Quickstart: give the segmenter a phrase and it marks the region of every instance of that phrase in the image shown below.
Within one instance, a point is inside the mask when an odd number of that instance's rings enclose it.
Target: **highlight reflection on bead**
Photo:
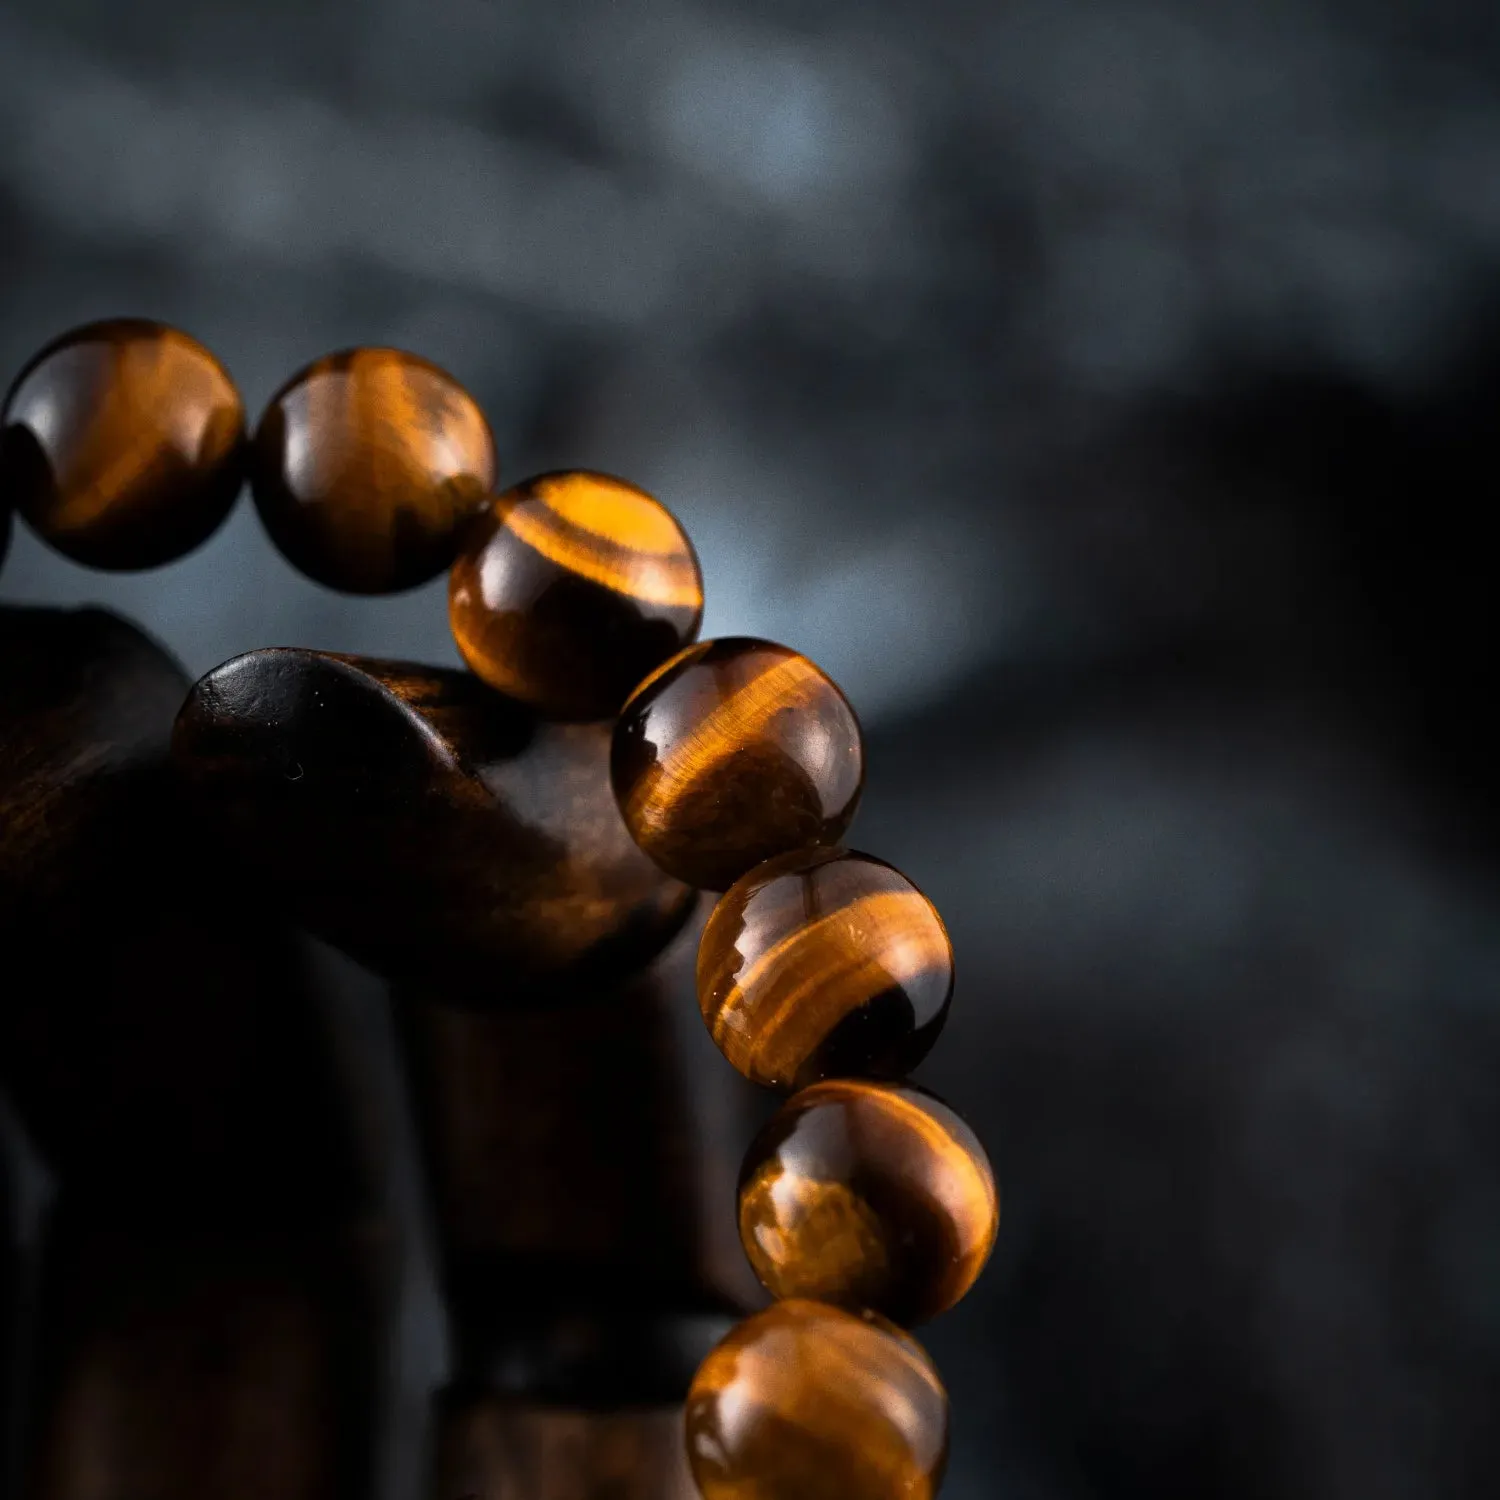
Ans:
[[[487,683],[557,719],[597,719],[615,715],[640,681],[696,636],[704,603],[698,559],[678,523],[654,497],[621,480],[585,470],[538,475],[501,495],[467,536],[450,578],[450,619],[456,643],[469,667]]]
[[[356,594],[381,594],[410,588],[436,576],[451,563],[465,527],[489,500],[496,473],[495,445],[488,423],[472,397],[450,374],[420,357],[396,349],[360,348],[323,357],[293,376],[271,399],[251,443],[251,478],[256,507],[273,542],[297,569],[329,587]]]
[[[799,851],[767,861],[744,876],[720,899],[705,929],[698,960],[698,1002],[711,1033],[728,1060],[748,1078],[770,1087],[788,1089],[838,1075],[900,1078],[930,1050],[945,1020],[953,985],[952,949],[943,923],[929,900],[898,871],[867,854],[827,849]]]
[[[998,1199],[990,1165],[980,1142],[964,1121],[943,1102],[911,1086],[839,1078],[811,1086],[793,1097],[766,1126],[747,1153],[740,1185],[739,1224],[746,1255],[767,1289],[777,1298],[807,1297],[857,1310],[870,1307],[904,1326],[925,1321],[951,1308],[968,1291],[989,1257],[998,1227]]]
[[[134,570],[158,566],[191,552],[219,527],[236,501],[244,474],[244,413],[238,390],[216,358],[187,333],[143,319],[116,319],[86,325],[61,336],[35,355],[15,381],[0,412],[0,489],[44,541],[69,558],[102,570]]]
[[[622,710],[612,750],[612,778],[623,816],[637,842],[666,872],[701,888],[723,890],[759,862],[790,850],[836,843],[851,823],[863,784],[863,739],[855,713],[836,685],[809,660],[783,646],[748,638],[726,638],[689,647],[644,681]]]
[[[776,1304],[739,1324],[701,1365],[686,1401],[688,1458],[704,1500],[863,1500],[878,1497],[925,1500],[937,1493],[947,1458],[948,1407],[946,1393],[931,1362],[916,1341],[876,1315],[859,1316],[815,1302],[794,1300]]]

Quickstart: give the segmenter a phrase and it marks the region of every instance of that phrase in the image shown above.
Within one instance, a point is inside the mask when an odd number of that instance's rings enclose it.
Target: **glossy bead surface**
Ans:
[[[945,1020],[953,986],[953,951],[942,921],[930,901],[898,871],[872,856],[843,850],[805,850],[769,860],[738,881],[718,902],[704,931],[697,968],[699,1003],[707,1026],[724,1055],[744,1076],[772,1088],[788,1089],[841,1075],[899,1078],[916,1066],[931,1048]]]
[[[393,349],[362,348],[326,356],[293,376],[272,399],[257,428],[250,453],[254,500],[268,534],[294,567],[327,586],[353,594],[381,594],[411,588],[436,576],[454,560],[462,531],[489,499],[496,472],[495,446],[489,425],[473,398],[445,371],[414,355]]]
[[[611,766],[615,794],[632,835],[659,866],[682,881],[707,889],[724,890],[754,865],[790,850],[836,844],[852,821],[863,784],[863,744],[858,718],[838,687],[809,660],[783,646],[748,638],[724,638],[688,647],[640,685],[623,710],[615,730]]]
[[[450,580],[450,620],[456,643],[469,666],[483,681],[554,718],[583,720],[613,717],[643,678],[696,637],[703,606],[702,575],[689,541],[671,514],[650,495],[618,479],[584,470],[540,475],[502,494],[466,537]]]
[[[947,1457],[948,1403],[941,1381],[921,1346],[881,1318],[860,1316],[815,1302],[793,1300],[777,1304],[739,1324],[698,1369],[685,1409],[689,1461],[704,1500],[926,1500],[937,1493]]]
[[[194,550],[223,522],[237,497],[244,473],[244,414],[240,396],[224,369],[209,351],[183,332],[146,320],[120,319],[87,325],[66,334],[39,352],[18,376],[0,413],[0,489],[44,541],[74,560],[101,570],[135,570],[161,565]]]
[[[910,1086],[841,1079],[816,1084],[790,1099],[752,1143],[740,1178],[739,1225],[743,1247],[763,1285],[777,1298],[809,1298],[856,1310],[871,1309],[906,1327],[939,1315],[962,1299],[988,1260],[998,1226],[998,1198],[988,1158],[973,1131],[948,1105]]]

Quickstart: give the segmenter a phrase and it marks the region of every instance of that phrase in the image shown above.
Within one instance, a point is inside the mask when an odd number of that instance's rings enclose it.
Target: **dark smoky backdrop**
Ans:
[[[181,324],[222,356],[254,409],[307,359],[356,342],[406,346],[450,368],[487,407],[509,478],[560,465],[617,471],[656,492],[685,521],[705,564],[708,634],[766,634],[808,652],[841,681],[866,718],[871,778],[853,842],[900,865],[940,903],[959,955],[953,1018],[922,1079],[972,1118],[1003,1184],[1001,1246],[971,1298],[925,1334],[954,1394],[954,1500],[1181,1495],[1375,1500],[1492,1495],[1500,1451],[1500,973],[1491,504],[1500,362],[1500,9],[1483,0],[1109,0],[487,3],[483,0],[0,0],[0,366],[8,373],[54,332],[93,317],[133,313]],[[19,529],[0,587],[6,602],[105,602],[144,624],[196,674],[244,648],[292,643],[454,663],[441,584],[373,602],[320,591],[277,559],[245,506],[199,554],[159,572],[113,577],[77,569]]]

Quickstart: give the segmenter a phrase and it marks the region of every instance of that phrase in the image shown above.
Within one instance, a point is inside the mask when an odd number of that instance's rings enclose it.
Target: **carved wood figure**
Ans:
[[[141,633],[106,612],[5,609],[0,615],[0,1075],[31,1142],[55,1176],[38,1292],[29,1316],[19,1476],[25,1500],[187,1500],[208,1493],[239,1500],[368,1496],[382,1433],[394,1228],[383,1217],[363,1117],[296,934],[248,877],[205,839],[167,761],[171,722],[188,684],[175,664]]]
[[[632,843],[609,791],[609,725],[547,723],[466,673],[301,650],[261,650],[233,659],[199,680],[181,711],[174,738],[175,760],[203,809],[260,875],[266,889],[306,925],[377,971],[392,977],[441,976],[496,1001],[509,994],[602,982],[634,971],[667,943],[691,910],[692,892],[660,872]]]

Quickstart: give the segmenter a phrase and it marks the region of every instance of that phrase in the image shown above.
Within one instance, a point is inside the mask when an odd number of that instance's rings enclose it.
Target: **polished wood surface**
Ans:
[[[684,1453],[681,1405],[600,1411],[541,1406],[503,1398],[482,1397],[445,1406],[438,1427],[432,1500],[699,1500]]]
[[[442,976],[484,1004],[524,996],[559,1001],[569,983],[601,982],[638,968],[670,941],[692,908],[692,892],[667,878],[633,845],[609,793],[607,725],[551,725],[460,671],[276,648],[236,657],[200,679],[181,710],[174,739],[175,761],[206,814],[300,921],[380,974],[413,978]]]
[[[852,822],[863,783],[863,747],[859,722],[844,695],[812,662],[785,647],[749,638],[726,638],[690,646],[643,683],[624,708],[615,732],[611,763],[612,783],[627,825],[643,849],[668,873],[695,886],[722,891],[757,863],[790,850],[837,843]]]
[[[100,609],[59,609],[0,605],[0,929],[24,937],[23,919],[39,913],[43,903],[61,912],[88,872],[118,870],[123,848],[117,822],[145,780],[153,790],[152,770],[164,760],[173,714],[188,681],[176,663],[154,642],[118,616]]]
[[[42,984],[0,986],[0,1080],[62,1184],[71,1228],[57,1241],[32,1321],[51,1352],[31,1378],[30,1495],[45,1500],[173,1500],[181,1494],[367,1495],[391,1323],[381,1293],[387,1229],[369,1219],[362,1116],[340,1092],[349,1042],[330,1022],[280,921],[297,860],[317,852],[312,834],[273,878],[232,839],[219,847],[167,761],[168,731],[188,685],[177,666],[139,632],[102,611],[2,610],[0,625],[0,946]],[[531,1494],[610,1484],[666,1496],[682,1483],[680,1405],[695,1367],[740,1311],[761,1296],[734,1235],[734,1171],[768,1101],[724,1065],[691,1007],[697,937],[708,903],[680,893],[692,917],[654,965],[623,984],[544,986],[513,1011],[485,1012],[469,983],[404,985],[400,1006],[437,1218],[440,1255],[459,1369],[514,1416],[491,1476],[521,1473]],[[347,726],[328,759],[271,759],[265,768],[294,788],[337,769],[363,796],[379,779],[357,751],[400,773],[448,757],[546,829],[585,827],[601,806],[656,889],[669,885],[627,840],[607,788],[602,727],[559,729],[561,742],[592,744],[584,791],[524,756],[554,732],[468,679],[453,697],[387,667],[378,708],[363,714],[374,680],[345,700],[315,673],[288,723],[322,715]],[[241,832],[263,851],[276,850],[285,829],[246,800]],[[472,731],[470,692],[511,729],[496,741]],[[416,719],[398,754],[379,749],[394,710]],[[441,799],[422,781],[416,820],[442,822]],[[599,1402],[645,1407],[650,1417],[597,1417]]]
[[[952,947],[934,905],[898,871],[874,857],[848,850],[802,850],[765,862],[738,881],[718,902],[704,931],[697,967],[699,1004],[710,1033],[731,1063],[753,1081],[785,1090],[841,1075],[899,1078],[915,1067],[931,1048],[946,1018],[954,979]]]
[[[270,537],[296,568],[329,587],[356,594],[382,594],[409,588],[435,577],[453,561],[463,529],[489,499],[497,472],[492,430],[474,400],[451,375],[419,357],[394,349],[364,348],[328,355],[297,373],[274,396],[260,420],[251,445],[250,470],[255,504]]]
[[[905,1327],[928,1320],[951,1308],[965,1295],[989,1258],[998,1226],[998,1196],[988,1158],[972,1129],[946,1104],[911,1086],[842,1079],[815,1084],[789,1100],[758,1137],[745,1158],[739,1190],[739,1227],[746,1253],[765,1287],[777,1298],[807,1298],[856,1310],[873,1309]]]
[[[693,962],[707,900],[648,970],[628,982],[575,995],[569,1004],[484,1010],[448,999],[440,985],[401,985],[396,995],[403,1047],[432,1196],[456,1372],[483,1391],[574,1405],[645,1404],[681,1401],[696,1365],[736,1315],[764,1300],[733,1232],[736,1168],[765,1113],[762,1096],[722,1064],[693,1011]]]
[[[356,1233],[154,1236],[137,1221],[128,1227],[95,1223],[65,1203],[52,1219],[34,1325],[21,1497],[34,1500],[370,1500],[382,1446],[392,1301],[379,1242]]]
[[[27,1287],[18,1468],[25,1500],[180,1500],[211,1494],[226,1500],[368,1500],[388,1422],[385,1393],[394,1314],[391,1287],[398,1232],[387,1212],[374,1103],[326,984],[262,888],[204,836],[167,762],[172,720],[188,682],[178,666],[140,632],[106,611],[0,608],[0,1082],[50,1180],[38,1276]]]
[[[873,1314],[862,1317],[812,1301],[784,1301],[746,1320],[707,1358],[695,1379],[685,1410],[689,1461],[704,1500],[882,1500],[926,1500],[937,1493],[947,1457],[947,1397],[937,1373],[917,1342]]]
[[[584,470],[538,475],[502,495],[467,536],[450,576],[450,618],[455,639],[469,667],[488,683],[553,717],[580,720],[613,717],[648,673],[695,638],[703,609],[702,579],[696,557],[679,524],[655,498],[621,480]]]
[[[185,333],[144,319],[118,319],[75,328],[40,351],[19,374],[0,410],[0,488],[41,538],[74,560],[99,569],[129,570],[153,567],[182,556],[206,540],[226,517],[238,494],[244,474],[244,410],[234,383],[211,353]]]
[[[350,1212],[363,1194],[355,1114],[333,1106],[334,1050],[299,941],[263,885],[207,838],[167,762],[171,725],[188,681],[175,662],[136,629],[106,611],[0,608],[0,953],[0,1079],[34,1146],[65,1184],[95,1205],[118,1202],[159,1223],[184,1220],[198,1227],[262,1221],[273,1212],[320,1218]]]

